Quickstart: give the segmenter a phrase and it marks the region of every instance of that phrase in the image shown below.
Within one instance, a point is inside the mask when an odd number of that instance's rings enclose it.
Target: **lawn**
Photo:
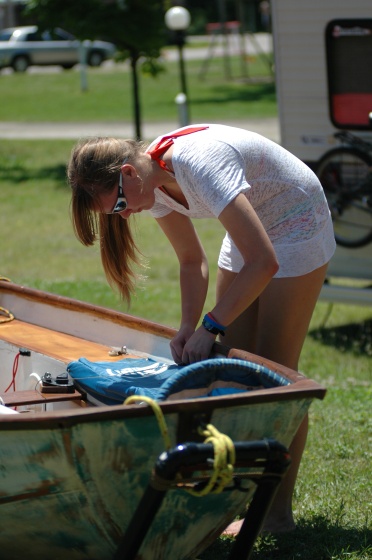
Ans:
[[[294,504],[297,529],[293,534],[259,538],[252,560],[366,560],[372,558],[371,517],[371,424],[372,308],[336,304],[330,310],[328,304],[320,301],[316,308],[299,367],[305,374],[326,386],[328,390],[325,400],[314,402],[310,409],[310,433],[300,471]],[[125,311],[125,307],[107,285],[101,267],[97,248],[85,249],[74,237],[69,217],[70,193],[65,181],[65,167],[73,141],[3,140],[0,158],[0,182],[1,228],[0,245],[1,263],[0,274],[22,284]],[[90,92],[81,93],[78,86],[79,74],[70,72],[51,75],[1,75],[0,120],[37,121],[114,120],[131,118],[129,77],[126,70],[111,73],[95,71],[89,73]],[[137,238],[148,265],[147,280],[140,284],[129,313],[176,327],[179,321],[179,298],[177,262],[155,221],[142,214],[137,220]],[[204,114],[214,119],[220,115],[276,115],[275,88],[269,83],[247,84],[238,79],[229,84],[222,80],[217,65],[208,73],[203,87],[197,84],[198,63],[190,67],[193,114],[198,121]],[[157,81],[141,79],[144,117],[156,121],[174,111],[173,100],[177,89],[175,65],[172,76],[160,75]],[[205,308],[211,308],[214,300],[213,282],[216,274],[216,260],[223,231],[217,222],[206,220],[196,224],[210,261],[211,271],[211,287]],[[221,538],[201,556],[202,560],[226,560],[231,546],[231,539]]]
[[[133,120],[133,103],[131,74],[126,63],[99,69],[89,69],[87,73],[88,91],[81,91],[80,82],[80,74],[78,70],[18,74],[14,73],[0,74],[1,83],[0,96],[0,121],[42,122],[129,121]],[[191,118],[194,122],[205,122],[216,119],[236,119],[252,117],[276,116],[277,111],[274,82],[263,60],[258,58],[248,61],[249,80],[242,78],[239,57],[231,57],[231,80],[224,79],[222,60],[213,60],[203,79],[200,78],[201,60],[190,60],[187,64],[188,91],[190,100]],[[179,91],[179,73],[178,64],[174,62],[164,62],[164,71],[155,78],[140,74],[140,101],[143,121],[171,121],[177,114],[175,98]]]

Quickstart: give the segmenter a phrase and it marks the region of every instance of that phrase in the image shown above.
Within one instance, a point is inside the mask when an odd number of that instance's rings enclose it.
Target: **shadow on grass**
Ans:
[[[66,186],[66,164],[59,164],[47,167],[33,168],[29,166],[25,166],[17,162],[6,165],[4,161],[0,161],[0,181],[16,183],[22,183],[26,181],[50,179],[54,181],[61,182],[61,186]]]
[[[294,532],[275,536],[269,535],[259,538],[255,544],[250,560],[297,560],[340,560],[344,559],[363,560],[372,557],[372,532],[366,528],[349,528],[333,525],[323,516],[316,516],[310,521],[300,520]],[[201,560],[227,560],[232,549],[234,541],[229,538],[220,538],[197,558]]]
[[[233,88],[229,85],[223,86],[217,86],[213,89],[214,95],[205,98],[195,97],[192,98],[192,105],[221,104],[225,104],[228,102],[245,102],[266,101],[270,101],[274,102],[276,99],[275,83],[266,83],[264,84],[256,84],[248,86],[239,84],[239,87]]]
[[[325,345],[332,346],[343,352],[349,352],[359,356],[361,355],[372,356],[372,319],[357,323],[352,323],[336,327],[322,327],[310,331],[309,334],[313,339]]]

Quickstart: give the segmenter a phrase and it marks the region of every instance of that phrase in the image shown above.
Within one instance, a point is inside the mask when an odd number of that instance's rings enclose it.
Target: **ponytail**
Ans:
[[[67,178],[72,189],[71,216],[74,231],[76,236],[83,245],[91,246],[99,239],[101,259],[106,277],[110,286],[117,289],[124,300],[129,304],[134,291],[138,275],[135,270],[138,266],[142,266],[142,256],[136,245],[131,230],[129,220],[122,219],[120,215],[97,213],[97,198],[103,194],[111,193],[117,183],[123,159],[134,160],[141,154],[144,148],[144,144],[130,140],[119,140],[111,138],[92,138],[78,143],[73,150],[67,169]]]

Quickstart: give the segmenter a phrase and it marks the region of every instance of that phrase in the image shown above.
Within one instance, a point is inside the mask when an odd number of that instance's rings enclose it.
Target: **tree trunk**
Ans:
[[[140,101],[139,84],[137,66],[138,60],[139,58],[137,53],[132,52],[130,57],[132,73],[133,99],[134,114],[135,136],[137,140],[142,140],[141,129],[141,110]]]

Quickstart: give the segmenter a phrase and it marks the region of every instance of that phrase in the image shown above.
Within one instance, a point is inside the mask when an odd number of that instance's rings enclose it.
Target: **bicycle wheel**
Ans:
[[[319,161],[315,171],[323,187],[330,209],[333,221],[336,242],[342,246],[350,248],[362,247],[372,241],[372,158],[362,151],[351,147],[338,147],[327,152]]]

